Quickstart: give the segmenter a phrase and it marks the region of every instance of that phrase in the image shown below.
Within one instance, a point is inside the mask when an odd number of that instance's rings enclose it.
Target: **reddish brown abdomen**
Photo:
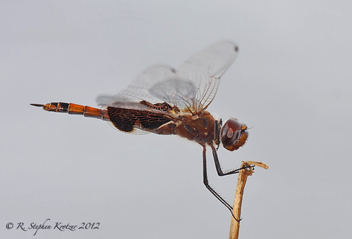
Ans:
[[[54,102],[43,105],[33,104],[31,105],[38,106],[42,106],[44,110],[49,111],[66,113],[71,114],[80,114],[86,116],[84,117],[89,117],[98,118],[104,120],[109,120],[106,110],[104,110],[92,107],[79,105],[78,104],[59,102]]]

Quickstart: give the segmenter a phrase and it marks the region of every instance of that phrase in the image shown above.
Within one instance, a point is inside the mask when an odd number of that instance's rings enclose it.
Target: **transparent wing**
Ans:
[[[213,45],[196,54],[189,59],[177,69],[177,74],[180,79],[189,79],[196,89],[195,96],[195,101],[196,105],[193,107],[198,111],[207,108],[209,104],[213,101],[217,91],[221,77],[232,64],[236,58],[238,53],[238,48],[233,42],[225,41]]]
[[[144,100],[153,104],[165,102],[180,109],[188,109],[189,111],[198,112],[206,108],[211,103],[215,96],[219,83],[220,78],[233,62],[236,58],[238,49],[236,45],[230,42],[222,42],[213,45],[193,56],[180,66],[177,71],[170,67],[164,66],[155,66],[148,69],[134,79],[128,87],[114,96],[99,96],[97,100],[99,105],[129,108],[139,108],[144,109],[148,107],[144,105],[138,105],[138,102]]]
[[[147,101],[153,104],[157,103],[161,103],[164,99],[159,96],[155,96],[152,94],[159,85],[164,82],[172,82],[176,79],[175,71],[173,68],[166,66],[154,66],[149,68],[136,77],[130,84],[126,89],[124,89],[114,96],[99,96],[97,100],[99,105],[108,106],[117,106],[129,104],[132,102],[136,102],[137,103],[143,100]]]

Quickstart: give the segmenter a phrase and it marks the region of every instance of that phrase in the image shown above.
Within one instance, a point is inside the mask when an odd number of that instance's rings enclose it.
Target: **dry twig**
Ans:
[[[243,161],[241,167],[247,167],[249,168],[242,169],[239,174],[238,179],[233,207],[233,214],[238,221],[236,220],[232,217],[232,219],[230,229],[229,239],[238,239],[240,223],[239,222],[241,215],[242,197],[243,199],[244,188],[246,183],[247,177],[252,175],[254,172],[251,166],[252,165],[253,165],[267,169],[270,168],[265,164],[261,162],[247,161]]]

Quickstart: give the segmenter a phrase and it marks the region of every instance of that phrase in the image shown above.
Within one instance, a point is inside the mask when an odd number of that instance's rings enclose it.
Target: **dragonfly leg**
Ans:
[[[216,169],[219,176],[223,176],[228,175],[235,174],[240,172],[240,170],[250,167],[255,167],[253,166],[247,166],[233,170],[232,170],[228,172],[224,173],[220,165],[220,164],[215,147],[212,145],[210,145],[212,149],[212,152],[215,164]]]
[[[206,147],[204,144],[203,149],[203,182],[206,188],[222,203],[231,213],[234,219],[239,222],[241,220],[236,219],[234,215],[233,214],[232,210],[233,210],[232,206],[228,203],[227,204],[226,200],[221,197],[209,184],[207,173],[206,153]]]

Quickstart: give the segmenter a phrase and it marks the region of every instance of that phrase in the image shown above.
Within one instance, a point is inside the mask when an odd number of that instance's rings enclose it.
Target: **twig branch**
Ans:
[[[247,177],[252,175],[254,172],[252,167],[253,165],[267,169],[270,168],[265,164],[261,162],[248,161],[244,161],[241,166],[241,168],[243,167],[247,167],[249,168],[242,169],[239,174],[238,179],[233,207],[233,214],[237,220],[236,220],[232,217],[230,229],[229,239],[238,239],[239,233],[240,222],[241,214],[242,199],[243,197],[244,189],[247,179]]]

